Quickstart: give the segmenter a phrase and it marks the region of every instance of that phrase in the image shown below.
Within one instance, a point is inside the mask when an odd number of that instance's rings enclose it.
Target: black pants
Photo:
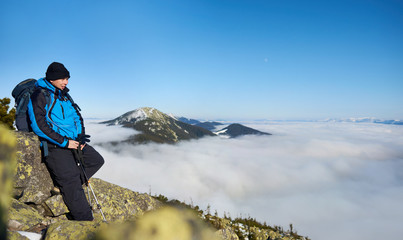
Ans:
[[[49,148],[49,156],[45,160],[46,165],[56,185],[59,187],[65,203],[69,210],[71,215],[74,220],[93,220],[92,212],[82,187],[83,183],[82,173],[81,169],[77,165],[72,150],[68,149],[60,148],[50,145]],[[101,167],[104,163],[104,159],[93,147],[86,145],[83,150],[83,159],[86,173],[88,178],[94,175]]]

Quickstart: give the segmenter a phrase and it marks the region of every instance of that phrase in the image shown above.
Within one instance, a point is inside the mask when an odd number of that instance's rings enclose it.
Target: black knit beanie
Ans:
[[[46,74],[46,80],[50,81],[51,80],[55,80],[59,79],[70,78],[70,76],[69,71],[65,68],[63,64],[56,62],[52,62],[47,69]]]

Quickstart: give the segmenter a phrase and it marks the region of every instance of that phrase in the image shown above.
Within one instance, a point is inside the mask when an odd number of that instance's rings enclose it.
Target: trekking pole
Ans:
[[[100,205],[92,187],[88,178],[86,172],[84,168],[83,163],[82,148],[81,150],[82,144],[80,143],[78,147],[78,149],[73,150],[74,155],[76,160],[77,165],[78,165],[83,173],[83,175],[85,179],[85,184],[87,187],[87,191],[90,204],[92,207],[91,200],[91,196],[90,196],[88,188],[91,190],[93,197],[97,206],[97,209],[99,209],[105,223],[107,221],[102,210],[101,205]]]

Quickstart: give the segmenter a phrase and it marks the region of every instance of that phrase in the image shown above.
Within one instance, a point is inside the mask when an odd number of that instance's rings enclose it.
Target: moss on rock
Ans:
[[[15,138],[10,130],[6,129],[3,125],[0,125],[0,239],[5,239],[7,234],[6,230],[7,228],[7,213],[11,200],[10,196],[12,191],[12,181],[15,170],[15,165],[16,159],[15,150],[16,142]]]
[[[93,238],[96,232],[106,225],[106,223],[99,221],[76,221],[62,220],[57,222],[50,225],[47,231],[46,235],[44,239],[47,240],[85,240]]]
[[[17,139],[17,173],[14,177],[14,187],[19,190],[18,193],[22,196],[19,196],[19,200],[23,202],[30,203],[40,204],[51,196],[50,190],[53,188],[53,182],[45,165],[42,161],[42,158],[40,148],[40,143],[38,137],[33,133],[16,131],[15,135]]]
[[[217,230],[215,234],[221,239],[226,240],[239,240],[239,238],[233,229],[229,227],[224,227],[224,228]]]
[[[267,239],[269,235],[269,231],[267,230],[261,229],[257,227],[252,227],[251,226],[250,231],[255,238],[257,240],[265,240]]]
[[[268,234],[271,239],[282,239],[282,235],[278,232],[271,230]]]
[[[44,217],[39,214],[38,211],[31,207],[17,200],[13,199],[12,198],[12,203],[10,209],[9,208],[8,226],[9,230],[16,231],[18,230],[25,231],[29,230],[39,224],[41,224],[44,219]]]
[[[96,196],[108,221],[113,220],[125,220],[135,218],[144,214],[144,212],[158,208],[162,204],[157,200],[156,200],[147,194],[141,194],[108,182],[102,180],[100,179],[94,178],[90,180]]]
[[[46,206],[51,212],[52,216],[56,217],[65,214],[69,212],[69,211],[67,207],[64,202],[63,197],[60,195],[54,195],[46,200],[44,203]]]
[[[214,230],[211,228],[190,210],[183,210],[172,207],[165,207],[154,211],[148,212],[134,222],[127,222],[117,225],[113,225],[100,231],[95,238],[97,240],[132,240],[136,239],[147,240],[157,240],[161,239],[168,240],[189,240],[193,239],[206,240],[218,240],[219,238],[214,234]]]

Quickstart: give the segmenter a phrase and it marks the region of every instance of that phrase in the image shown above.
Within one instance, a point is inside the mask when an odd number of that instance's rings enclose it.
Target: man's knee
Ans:
[[[103,157],[100,155],[99,154],[100,159],[99,157],[98,162],[99,167],[102,167],[103,166],[105,162]]]
[[[104,159],[92,146],[88,145],[85,149],[84,154],[85,160],[84,162],[91,166],[97,166],[100,168],[104,163],[105,162]]]

